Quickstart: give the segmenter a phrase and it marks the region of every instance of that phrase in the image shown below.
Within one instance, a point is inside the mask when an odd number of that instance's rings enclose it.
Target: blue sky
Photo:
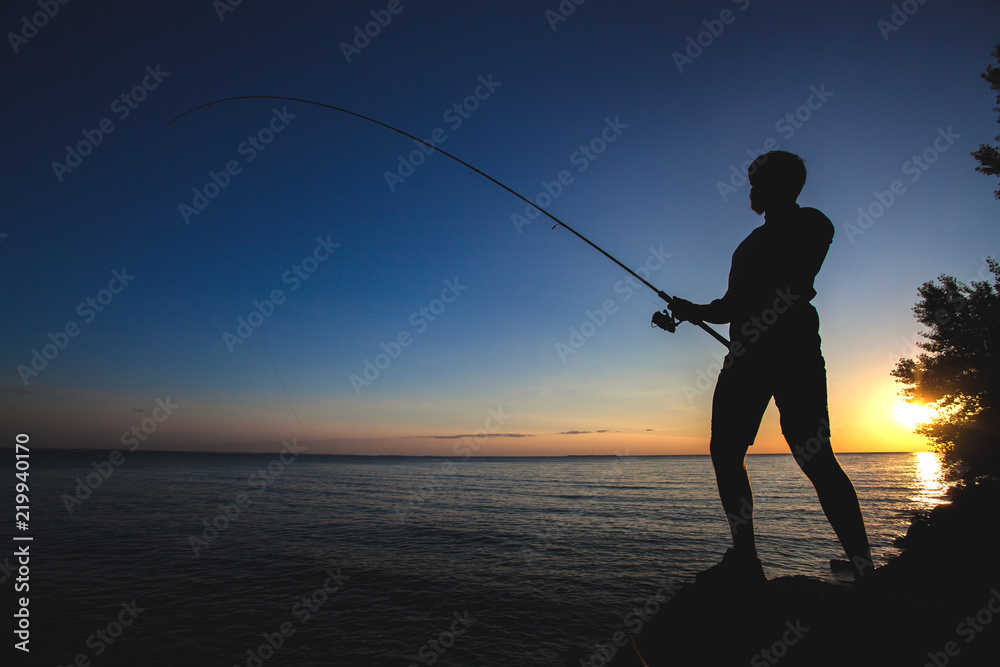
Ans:
[[[282,439],[297,437],[314,452],[451,454],[458,435],[479,433],[482,454],[705,453],[718,343],[689,325],[672,335],[648,327],[656,295],[624,287],[622,273],[543,220],[519,226],[511,219],[525,204],[441,155],[430,156],[391,190],[385,178],[416,150],[412,141],[360,120],[307,105],[262,100],[222,103],[168,125],[169,119],[198,104],[237,95],[287,95],[341,106],[430,138],[528,197],[558,191],[547,208],[633,268],[648,264],[653,285],[697,302],[723,294],[732,250],[762,220],[749,211],[747,186],[729,180],[751,152],[775,145],[804,156],[810,175],[799,202],[827,213],[838,232],[817,284],[836,450],[910,450],[924,445],[893,418],[897,388],[889,374],[895,358],[914,352],[916,288],[942,273],[974,279],[998,247],[996,180],[976,173],[970,152],[997,134],[994,94],[980,78],[1000,33],[1000,9],[990,2],[914,3],[893,18],[893,3],[688,2],[584,3],[556,22],[559,2],[243,3],[223,13],[208,0],[159,6],[68,3],[34,31],[23,23],[41,10],[35,1],[4,6],[4,180],[0,248],[5,323],[0,340],[5,432],[29,431],[36,447],[120,447],[120,435],[146,420],[145,448],[280,450]],[[242,344],[225,341],[275,289],[283,299]],[[772,406],[755,451],[783,451]],[[222,186],[196,216],[181,213],[214,178]],[[388,17],[363,47],[345,48],[368,23]],[[51,342],[46,366],[33,375],[21,371]],[[572,331],[603,323],[570,355]],[[151,421],[159,399],[181,406],[161,421]],[[83,142],[86,154],[67,172],[67,149]],[[107,291],[116,270],[136,277]],[[877,213],[857,230],[858,207]],[[362,385],[367,362],[384,366]]]

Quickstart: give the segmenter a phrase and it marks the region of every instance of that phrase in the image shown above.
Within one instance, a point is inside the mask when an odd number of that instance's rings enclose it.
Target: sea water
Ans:
[[[617,631],[640,631],[653,601],[691,581],[695,573],[718,561],[730,541],[708,457],[409,458],[258,455],[134,452],[104,477],[107,452],[33,451],[32,455],[30,556],[31,665],[91,664],[267,666],[276,665],[559,665],[567,649],[607,643]],[[789,455],[756,455],[746,459],[755,494],[759,554],[769,577],[801,574],[837,581],[827,561],[844,556],[810,485]],[[838,457],[857,488],[878,565],[898,551],[892,541],[905,532],[914,512],[942,503],[945,486],[937,454],[843,454]],[[12,547],[3,560],[5,587],[18,575]],[[8,507],[13,508],[12,485],[3,485]]]

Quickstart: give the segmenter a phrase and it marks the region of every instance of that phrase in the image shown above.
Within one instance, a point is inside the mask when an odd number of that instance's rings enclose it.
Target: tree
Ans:
[[[936,415],[931,421],[917,427],[916,432],[931,439],[936,450],[944,454],[946,461],[967,464],[972,476],[1000,472],[1000,263],[993,259],[986,259],[993,280],[972,280],[968,286],[951,276],[941,275],[938,283],[927,281],[918,290],[921,299],[913,309],[917,320],[929,329],[917,346],[925,351],[914,359],[902,358],[891,374],[906,387],[900,393],[914,403],[929,404],[936,409]]]
[[[997,147],[986,144],[981,144],[978,150],[971,154],[979,161],[980,166],[976,167],[976,171],[989,175],[995,175],[1000,176],[1000,151]],[[986,72],[980,74],[980,77],[989,82],[991,89],[997,92],[995,111],[999,112],[997,122],[1000,123],[1000,67],[995,67],[987,64]],[[992,54],[1000,64],[1000,43],[994,47]],[[1000,199],[1000,187],[994,192],[995,198]],[[1000,134],[994,138],[1000,142]]]

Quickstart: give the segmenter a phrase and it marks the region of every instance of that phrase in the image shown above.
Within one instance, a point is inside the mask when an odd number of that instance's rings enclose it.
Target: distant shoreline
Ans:
[[[220,455],[245,456],[272,456],[279,451],[184,450],[138,449],[133,452],[129,452],[129,456],[140,455]],[[316,457],[362,459],[448,459],[463,458],[453,455],[425,455],[363,454],[303,453],[301,457]],[[619,458],[618,454],[564,454],[560,455],[516,455],[472,456],[465,460],[542,459],[610,459]],[[94,448],[51,447],[47,448],[32,448],[32,453],[48,454],[85,453],[107,454],[116,448]],[[700,457],[711,456],[707,454],[667,454],[627,455],[631,459]],[[839,452],[836,456],[869,455],[898,455],[922,453],[918,451],[901,451],[899,452]],[[790,452],[770,452],[758,453],[748,452],[748,456],[789,456]],[[2,447],[0,452],[15,452],[13,447]]]

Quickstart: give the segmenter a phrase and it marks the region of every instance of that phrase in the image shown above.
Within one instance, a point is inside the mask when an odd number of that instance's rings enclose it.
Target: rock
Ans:
[[[954,493],[952,504],[936,507],[929,515],[916,517],[906,537],[904,553],[866,578],[867,585],[859,589],[802,576],[779,577],[757,587],[721,589],[694,583],[684,584],[646,625],[641,635],[618,651],[609,664],[613,667],[654,667],[680,665],[821,666],[962,665],[994,664],[1000,649],[1000,539],[997,516],[1000,509],[1000,483],[990,481]],[[601,667],[600,660],[588,665],[585,653],[567,654],[567,664],[576,667]]]

